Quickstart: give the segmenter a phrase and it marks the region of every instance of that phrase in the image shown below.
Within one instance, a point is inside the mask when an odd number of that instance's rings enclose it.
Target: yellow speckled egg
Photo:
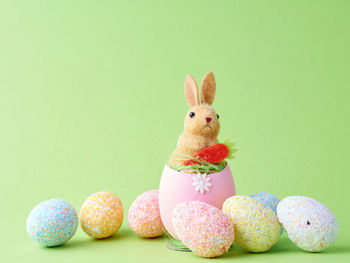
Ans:
[[[232,196],[225,201],[222,208],[223,212],[229,216],[234,226],[235,232],[235,238],[234,242],[243,248],[250,252],[263,252],[269,249],[278,241],[280,234],[280,226],[276,214],[270,208],[266,207],[259,201],[253,198],[244,196]]]
[[[94,194],[87,198],[81,208],[80,213],[80,220],[81,226],[85,233],[92,237],[96,239],[100,239],[109,237],[118,231],[122,224],[123,218],[123,206],[121,201],[118,196],[114,194],[109,192],[103,191]]]

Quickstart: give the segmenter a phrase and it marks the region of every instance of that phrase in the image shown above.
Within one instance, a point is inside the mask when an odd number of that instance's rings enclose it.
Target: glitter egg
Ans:
[[[50,199],[39,204],[31,211],[27,219],[26,229],[30,237],[41,245],[48,247],[52,247],[61,245],[68,241],[76,232],[79,222],[77,214],[74,208],[67,202],[63,200],[57,199]]]
[[[219,209],[209,204],[197,201],[189,201],[178,204],[173,211],[172,220],[175,232],[179,238],[191,251],[200,256],[205,257],[217,257],[228,251],[234,239],[234,228],[230,218]]]
[[[181,171],[181,172],[175,170],[166,165],[163,170],[159,188],[159,203],[161,218],[165,228],[170,235],[175,239],[179,239],[174,230],[172,222],[172,213],[177,204],[188,201],[198,201],[207,203],[221,209],[224,201],[229,197],[235,195],[235,186],[230,167],[228,165],[220,172],[209,174],[192,174]]]
[[[277,215],[277,208],[278,204],[280,201],[276,196],[270,193],[262,192],[260,192],[249,196],[261,202],[264,206],[269,208],[273,210],[276,215]],[[280,233],[281,235],[284,231],[282,225],[280,229]]]
[[[234,226],[235,232],[235,243],[244,249],[250,252],[263,252],[269,249],[278,241],[280,234],[280,225],[276,215],[270,208],[266,208],[261,202],[253,198],[244,196],[234,196],[229,198],[224,202],[222,210],[229,216]]]
[[[291,196],[281,200],[277,208],[278,219],[283,226],[292,242],[305,251],[314,252],[322,251],[331,245],[337,237],[338,229],[338,224],[336,219],[332,212],[323,204],[311,198],[303,196]]]
[[[165,233],[166,231],[161,220],[159,208],[159,190],[150,190],[140,195],[136,199],[132,204],[128,212],[128,222],[131,229],[138,235],[142,237],[150,238],[157,237]]]
[[[96,193],[87,198],[81,208],[80,213],[80,220],[81,226],[85,233],[92,237],[96,239],[100,239],[109,237],[119,230],[121,226],[123,219],[123,206],[121,200],[114,194],[106,191]]]

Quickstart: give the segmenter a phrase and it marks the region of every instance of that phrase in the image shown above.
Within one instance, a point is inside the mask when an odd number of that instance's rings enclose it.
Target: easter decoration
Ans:
[[[318,252],[327,248],[336,240],[338,232],[338,223],[333,213],[323,204],[311,198],[303,196],[290,196],[280,200],[270,193],[260,192],[249,196],[236,196],[235,185],[227,159],[233,158],[234,144],[228,141],[219,142],[217,138],[220,129],[219,116],[212,107],[215,97],[216,85],[213,73],[209,71],[204,77],[200,86],[200,98],[196,82],[189,74],[185,81],[185,97],[190,108],[185,117],[184,129],[178,140],[176,148],[164,168],[160,180],[159,190],[149,190],[138,196],[128,210],[128,222],[131,230],[140,237],[151,239],[165,234],[169,236],[168,248],[180,251],[190,251],[199,256],[207,258],[219,257],[230,249],[233,242],[248,252],[258,253],[267,251],[276,244],[284,229],[290,240],[303,250],[310,252]],[[29,236],[43,247],[58,247],[71,239],[76,232],[79,224],[79,218],[74,208],[66,201],[59,199],[50,199],[35,206],[27,217],[26,229]],[[124,212],[122,203],[118,196],[112,193],[104,191],[89,196],[82,205],[80,212],[80,224],[85,233],[95,239],[108,238],[118,231],[122,225]]]
[[[51,199],[40,203],[32,210],[27,218],[27,222],[26,226],[27,232],[30,237],[31,238],[42,246],[49,247],[53,247],[62,245],[68,241],[76,233],[79,222],[77,214],[74,208],[66,201],[59,199]]]
[[[138,196],[129,209],[128,214],[128,222],[130,227],[133,232],[142,237],[148,238],[152,238],[160,236],[166,232],[166,231],[161,220],[159,208],[159,199],[158,201],[159,191],[157,190],[150,190]]]
[[[186,115],[184,125],[184,130],[178,139],[177,146],[170,158],[168,162],[169,167],[178,171],[185,171],[193,173],[214,173],[223,170],[228,164],[223,160],[233,158],[233,154],[236,150],[233,148],[234,144],[227,141],[224,143],[219,143],[217,137],[220,129],[219,116],[215,111],[212,105],[214,101],[216,90],[216,84],[214,76],[212,72],[208,72],[204,77],[201,83],[200,92],[200,99],[197,84],[192,76],[187,75],[185,82],[185,94],[186,100],[190,108]]]
[[[285,229],[290,240],[303,250],[311,252],[318,252],[323,250],[330,246],[334,242],[337,237],[338,229],[338,223],[333,213],[323,204],[311,198],[303,196],[291,196],[281,200],[277,208],[277,212],[279,220]]]
[[[262,192],[260,192],[249,196],[261,202],[264,206],[269,208],[273,210],[273,211],[277,216],[277,208],[278,204],[280,201],[276,196],[270,193]],[[283,234],[284,231],[282,225],[281,228],[280,234]]]
[[[123,206],[121,201],[118,196],[114,194],[109,192],[103,191],[94,194],[87,198],[83,204],[80,211],[80,220],[81,226],[85,233],[92,237],[96,239],[101,239],[106,238],[111,236],[118,231],[121,226],[123,219]]]
[[[232,196],[225,201],[223,205],[222,211],[228,215],[232,221],[235,231],[235,243],[244,249],[250,252],[264,252],[268,250],[278,241],[280,234],[280,225],[276,215],[270,208],[266,208],[261,202],[253,198],[244,196]]]
[[[219,209],[206,203],[195,201],[191,201],[178,204],[173,211],[172,219],[175,231],[182,242],[194,253],[200,256],[209,258],[213,257],[217,257],[228,251],[234,239],[234,228],[229,217],[226,215]]]
[[[232,158],[235,151],[233,148],[234,144],[229,142],[219,143],[217,137],[220,129],[219,116],[212,106],[214,100],[216,89],[216,85],[214,76],[212,72],[208,72],[204,77],[201,83],[200,90],[200,98],[196,82],[191,75],[187,75],[185,82],[185,97],[190,108],[186,115],[184,125],[184,130],[178,139],[177,146],[163,170],[160,182],[159,193],[159,205],[161,218],[165,228],[173,239],[180,240],[173,226],[172,216],[174,208],[180,203],[188,201],[198,201],[203,202],[221,209],[223,202],[229,197],[235,195],[235,187],[231,170],[225,159]]]

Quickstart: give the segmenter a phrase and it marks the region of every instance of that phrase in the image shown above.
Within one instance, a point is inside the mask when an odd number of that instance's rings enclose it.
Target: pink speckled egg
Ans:
[[[179,239],[174,230],[172,222],[172,216],[173,210],[177,204],[188,201],[198,201],[207,203],[221,209],[223,204],[226,199],[234,195],[235,195],[235,185],[229,165],[227,164],[225,168],[220,172],[209,174],[194,174],[177,171],[166,165],[163,170],[159,188],[159,202],[161,218],[164,225],[169,234],[175,239]]]
[[[157,237],[165,233],[166,231],[161,220],[159,208],[159,198],[158,200],[159,190],[150,190],[138,196],[131,206],[128,213],[128,220],[130,228],[138,235],[142,237],[150,238]]]
[[[210,258],[219,256],[228,251],[234,239],[234,227],[229,217],[217,208],[209,204],[197,201],[189,201],[178,204],[173,211],[172,220],[175,232],[179,238],[191,251],[200,256]]]

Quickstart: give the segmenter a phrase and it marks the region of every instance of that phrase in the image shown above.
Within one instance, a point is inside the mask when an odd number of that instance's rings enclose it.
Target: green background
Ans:
[[[158,188],[161,172],[183,128],[183,120],[187,109],[183,89],[185,75],[190,73],[199,81],[210,69],[214,72],[217,83],[217,95],[213,105],[219,114],[222,128],[218,138],[235,140],[238,150],[236,159],[230,161],[238,194],[247,195],[261,191],[271,192],[281,198],[291,195],[305,195],[320,200],[333,211],[339,221],[339,238],[332,247],[322,253],[314,254],[303,252],[291,243],[285,234],[269,252],[262,254],[248,254],[237,248],[215,261],[256,262],[324,262],[349,260],[350,225],[348,205],[349,170],[350,60],[350,1],[120,1],[0,1],[0,116],[1,236],[0,257],[2,262],[99,262],[103,260],[117,262],[192,262],[205,260],[191,253],[172,252],[166,248],[167,238],[148,240],[139,238],[128,229],[126,214],[132,201],[146,190]],[[55,197],[67,200],[78,210],[88,195],[102,190],[114,192],[122,199],[125,209],[124,223],[120,231],[112,238],[100,241],[91,240],[80,228],[72,240],[62,247],[51,249],[41,248],[27,236],[25,228],[26,216],[37,203]]]

